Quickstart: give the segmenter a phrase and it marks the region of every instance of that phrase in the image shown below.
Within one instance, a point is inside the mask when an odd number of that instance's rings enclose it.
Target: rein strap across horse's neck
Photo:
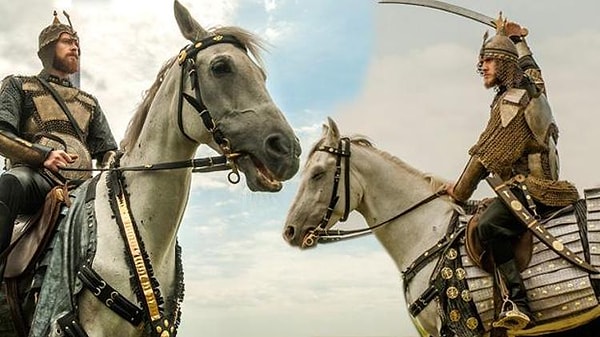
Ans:
[[[349,183],[350,171],[349,162],[351,154],[350,147],[351,141],[346,137],[340,139],[337,148],[326,146],[319,146],[316,151],[322,151],[336,155],[336,170],[334,174],[334,181],[330,201],[326,212],[317,228],[310,231],[303,241],[303,245],[307,246],[311,246],[317,243],[328,243],[361,237],[362,236],[372,234],[375,229],[379,228],[420,207],[436,199],[441,196],[446,194],[446,190],[444,189],[438,191],[421,200],[394,216],[378,224],[364,228],[352,230],[339,230],[325,229],[339,199],[338,190],[341,172],[341,159],[344,158],[345,172],[344,171],[345,197],[345,207],[341,222],[347,220],[349,214],[350,192],[350,181]]]

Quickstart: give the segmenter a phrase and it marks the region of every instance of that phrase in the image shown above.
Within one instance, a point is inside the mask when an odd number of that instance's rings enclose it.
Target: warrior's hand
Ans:
[[[451,183],[443,185],[443,188],[448,196],[450,196],[453,200],[457,200],[457,198],[454,192],[454,190],[455,184]]]
[[[509,37],[524,37],[528,35],[528,29],[524,27],[523,27],[517,23],[509,21],[508,20],[505,24],[504,29],[504,33]]]
[[[62,150],[52,150],[49,154],[43,164],[44,167],[54,172],[58,172],[62,168],[66,167],[67,165],[72,163],[78,158],[78,154],[69,154]]]

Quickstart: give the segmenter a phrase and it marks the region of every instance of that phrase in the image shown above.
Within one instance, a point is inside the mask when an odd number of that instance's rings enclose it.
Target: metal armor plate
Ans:
[[[551,136],[547,141],[546,139],[548,131],[551,125],[556,124],[550,107],[545,95],[541,95],[531,99],[524,113],[525,119],[537,142],[548,147],[551,173],[552,178],[556,180],[559,176],[559,158],[555,139]]]

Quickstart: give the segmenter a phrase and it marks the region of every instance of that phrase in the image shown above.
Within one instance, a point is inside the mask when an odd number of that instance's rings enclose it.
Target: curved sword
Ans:
[[[379,3],[386,4],[402,4],[419,6],[441,10],[447,12],[468,18],[484,24],[494,28],[496,28],[496,24],[495,19],[483,14],[455,5],[435,0],[380,0]]]

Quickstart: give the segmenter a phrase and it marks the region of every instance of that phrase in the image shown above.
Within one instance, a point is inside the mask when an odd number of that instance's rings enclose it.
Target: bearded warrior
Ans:
[[[41,206],[47,194],[53,186],[75,180],[84,180],[91,177],[90,172],[60,171],[64,167],[91,169],[94,158],[100,166],[105,165],[117,147],[105,116],[95,97],[73,86],[69,76],[79,71],[79,38],[72,26],[61,23],[55,11],[52,24],[43,29],[39,35],[38,54],[44,68],[37,76],[9,76],[3,79],[0,92],[0,152],[7,160],[6,170],[0,177],[0,253],[9,246],[15,220],[18,215],[35,213]],[[0,281],[4,272],[4,262],[0,262]]]
[[[476,68],[482,77],[485,88],[492,88],[497,92],[492,102],[489,122],[476,143],[469,151],[471,157],[458,181],[448,191],[458,202],[468,200],[481,180],[491,174],[498,176],[507,184],[512,185],[511,190],[517,198],[535,216],[543,215],[555,209],[572,203],[578,199],[577,189],[571,183],[559,180],[559,165],[557,149],[558,129],[546,97],[546,91],[539,67],[533,58],[532,53],[525,40],[528,31],[516,23],[507,21],[500,16],[496,23],[497,30],[496,35],[488,39],[486,32]],[[495,326],[500,326],[511,309],[511,317],[521,321],[517,325],[532,326],[533,322],[521,276],[514,257],[513,247],[508,244],[527,230],[501,199],[496,198],[481,215],[477,232],[482,243],[491,256],[506,288],[509,301],[513,306],[503,306],[508,310],[501,313]]]

